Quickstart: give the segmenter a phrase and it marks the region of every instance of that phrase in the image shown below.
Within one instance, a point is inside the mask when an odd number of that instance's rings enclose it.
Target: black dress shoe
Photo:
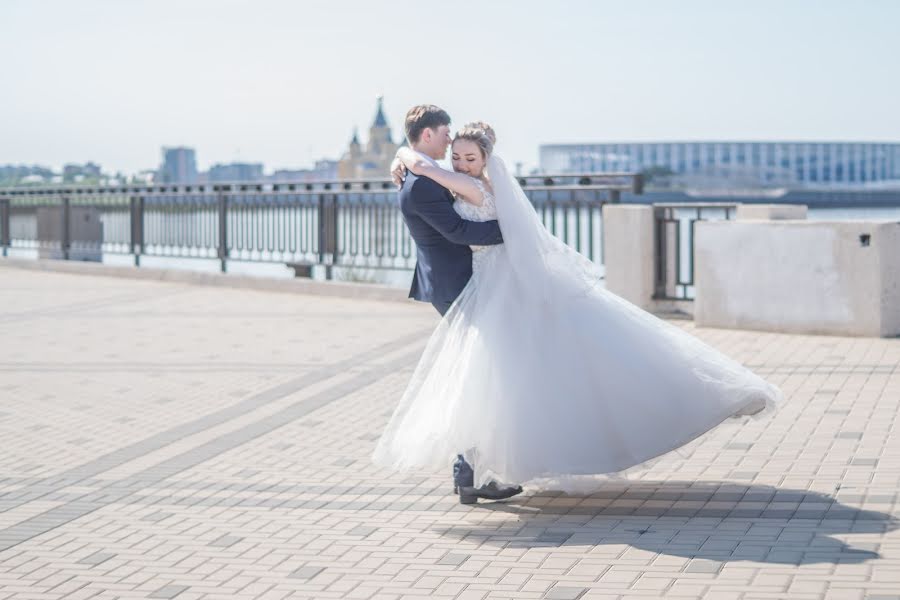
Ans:
[[[502,500],[517,495],[523,491],[521,486],[501,486],[493,481],[479,488],[474,487],[474,470],[460,453],[453,466],[454,493],[459,495],[460,504],[475,504],[478,498],[489,500]]]
[[[453,493],[457,494],[460,487],[472,487],[474,484],[474,471],[461,454],[459,454],[453,466],[453,476],[454,486]]]
[[[500,486],[496,481],[492,481],[487,484],[478,488],[470,486],[460,486],[458,489],[459,498],[461,504],[472,504],[476,503],[478,498],[489,500],[501,500],[509,498],[522,493],[523,489],[521,486]]]

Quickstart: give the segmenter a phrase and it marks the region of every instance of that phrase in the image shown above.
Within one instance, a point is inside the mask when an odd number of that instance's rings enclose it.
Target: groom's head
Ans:
[[[406,136],[412,148],[436,160],[443,159],[451,142],[449,125],[452,120],[445,110],[433,105],[417,105],[410,109],[406,115],[405,124]]]

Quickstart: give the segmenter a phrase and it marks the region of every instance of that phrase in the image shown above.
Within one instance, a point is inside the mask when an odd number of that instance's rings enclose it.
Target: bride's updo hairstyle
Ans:
[[[457,132],[454,138],[454,142],[461,139],[471,141],[477,144],[481,151],[484,160],[488,159],[492,153],[496,140],[496,135],[492,127],[486,123],[481,121],[466,123],[462,129]]]

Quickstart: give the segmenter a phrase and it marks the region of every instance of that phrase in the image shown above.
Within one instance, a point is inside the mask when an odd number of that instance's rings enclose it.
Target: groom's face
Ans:
[[[440,160],[446,157],[447,150],[451,143],[450,130],[449,125],[441,125],[434,129],[428,128],[423,131],[423,138],[426,143],[429,156],[436,160]]]

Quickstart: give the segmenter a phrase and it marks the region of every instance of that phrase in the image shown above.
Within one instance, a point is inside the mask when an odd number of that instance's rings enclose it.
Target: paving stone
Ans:
[[[718,573],[722,568],[722,563],[717,561],[713,561],[701,559],[694,559],[685,567],[684,571],[688,573]]]
[[[589,588],[561,586],[554,586],[544,594],[544,598],[552,600],[577,600],[583,596],[588,590]]]
[[[731,443],[727,445],[726,444],[725,448],[731,450],[748,450],[753,447],[753,443]]]
[[[158,589],[150,594],[148,598],[165,599],[170,599],[175,598],[180,594],[190,589],[189,586],[168,585]]]
[[[98,565],[116,556],[116,554],[112,553],[96,552],[78,561],[79,564]]]
[[[140,518],[144,521],[156,522],[160,521],[173,516],[175,514],[170,512],[157,511],[151,514]]]
[[[324,568],[316,567],[305,566],[297,569],[291,572],[288,576],[292,578],[299,579],[311,579],[315,577],[320,573],[324,571]]]
[[[227,535],[224,535],[208,543],[210,546],[226,548],[230,547],[244,539],[240,537]]]
[[[552,533],[546,532],[539,535],[534,539],[538,542],[556,544],[563,544],[573,535],[570,533]]]
[[[457,566],[461,565],[469,559],[470,557],[467,555],[448,553],[439,560],[438,560],[437,564],[442,565],[450,565]]]

